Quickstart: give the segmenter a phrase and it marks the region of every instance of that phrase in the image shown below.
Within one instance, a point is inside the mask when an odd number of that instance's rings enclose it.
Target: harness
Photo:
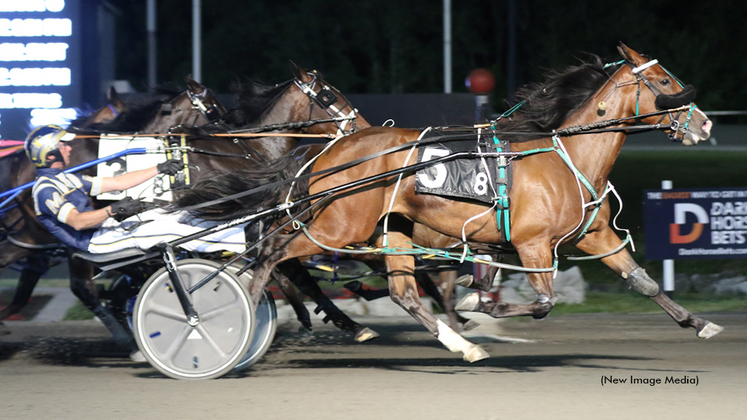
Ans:
[[[499,140],[496,122],[516,111],[525,101],[516,105],[490,124],[495,151],[492,157],[496,158],[499,176],[495,183],[493,205],[490,209],[467,220],[462,230],[462,237],[464,248],[460,256],[445,250],[431,249],[412,244],[413,249],[388,248],[386,237],[386,217],[385,221],[384,245],[382,249],[368,249],[357,251],[327,247],[314,239],[303,224],[296,222],[303,230],[307,237],[318,246],[328,251],[354,253],[376,253],[402,255],[421,254],[434,255],[454,260],[475,262],[525,272],[556,272],[558,265],[558,249],[561,243],[576,234],[575,242],[580,241],[587,234],[606,198],[612,192],[620,204],[618,212],[613,219],[613,228],[626,233],[626,237],[618,247],[601,255],[567,256],[569,260],[600,259],[619,252],[629,244],[635,249],[630,231],[617,227],[617,218],[622,210],[622,201],[614,187],[609,181],[602,192],[598,193],[586,176],[575,166],[567,152],[560,137],[581,134],[622,131],[640,131],[667,128],[671,130],[670,139],[681,142],[689,130],[689,123],[694,109],[695,89],[690,85],[684,85],[664,68],[664,71],[684,89],[680,93],[668,95],[659,90],[643,73],[644,70],[658,63],[656,59],[634,68],[631,63],[624,61],[615,64],[626,63],[631,66],[636,79],[631,82],[615,83],[615,89],[633,83],[637,84],[635,116],[597,122],[582,126],[572,127],[547,133],[552,136],[553,146],[511,153],[508,142],[503,143]],[[579,225],[555,243],[553,267],[533,269],[482,260],[473,256],[469,252],[465,230],[467,224],[495,208],[497,225],[506,241],[510,242],[510,202],[508,194],[511,185],[507,180],[510,173],[510,160],[548,152],[556,152],[574,175],[582,198],[582,213]],[[655,96],[655,106],[661,111],[640,115],[640,102],[641,84],[647,86]],[[656,124],[620,127],[611,127],[615,125],[625,124],[631,120],[638,120],[657,115],[662,115]],[[688,114],[685,124],[681,128],[677,120],[686,109]],[[662,122],[667,115],[671,118],[669,127],[662,126]],[[590,194],[591,201],[585,202],[583,192],[584,188]],[[398,178],[390,205],[391,210],[399,183]],[[405,165],[399,173],[400,180],[405,170],[414,167]],[[406,162],[421,139],[422,133],[407,158]],[[478,153],[477,157],[483,159],[491,154]],[[591,216],[586,220],[588,210],[591,209]],[[480,132],[478,128],[478,144],[480,137]],[[289,196],[285,203],[290,203]],[[681,132],[682,138],[676,135]]]

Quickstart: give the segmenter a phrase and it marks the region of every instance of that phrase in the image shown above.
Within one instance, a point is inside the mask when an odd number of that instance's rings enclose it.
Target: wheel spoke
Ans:
[[[145,314],[154,314],[158,315],[177,321],[182,322],[186,322],[186,318],[185,313],[176,309],[155,303],[149,302],[146,309]]]
[[[215,341],[204,326],[203,324],[198,324],[196,327],[197,330],[211,347],[219,354],[221,358],[227,358],[228,354],[224,352],[217,342]]]
[[[213,319],[237,307],[241,308],[242,303],[238,298],[232,302],[226,305],[221,306],[208,311],[200,312],[199,316],[201,321],[208,321]]]
[[[176,354],[183,346],[192,330],[192,327],[185,323],[183,329],[179,334],[174,340],[167,350],[164,355],[164,359],[168,360],[173,362],[173,358]]]

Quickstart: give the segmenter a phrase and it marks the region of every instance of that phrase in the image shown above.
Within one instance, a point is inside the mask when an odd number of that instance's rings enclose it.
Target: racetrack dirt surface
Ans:
[[[129,362],[124,352],[115,349],[104,328],[96,321],[71,321],[58,323],[8,322],[12,335],[0,336],[0,419],[213,419],[538,419],[741,419],[747,410],[747,312],[702,314],[727,329],[710,340],[697,339],[693,330],[683,330],[665,315],[617,315],[607,314],[552,316],[543,321],[525,320],[496,321],[480,317],[481,327],[465,335],[474,342],[480,342],[492,357],[471,366],[449,352],[409,317],[365,318],[357,320],[381,333],[381,338],[364,344],[354,344],[350,336],[315,320],[314,335],[297,332],[297,323],[289,321],[281,325],[273,345],[262,361],[243,374],[232,374],[211,381],[178,381],[166,378],[148,365]],[[603,383],[603,378],[626,380],[625,384]]]

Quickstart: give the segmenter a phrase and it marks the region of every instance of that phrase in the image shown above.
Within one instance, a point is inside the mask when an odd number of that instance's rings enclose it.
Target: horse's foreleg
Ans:
[[[414,260],[413,256],[397,255],[388,255],[386,259],[389,275],[390,298],[435,335],[438,340],[453,352],[462,352],[464,361],[474,362],[490,357],[482,348],[468,341],[444,323],[438,319],[424,307],[420,301],[416,282],[414,276]],[[411,240],[404,235],[394,232],[389,232],[389,246],[406,248]]]
[[[294,286],[288,278],[277,269],[272,271],[271,276],[275,281],[290,304],[296,314],[298,320],[301,324],[303,328],[310,332],[313,328],[311,322],[309,313],[304,303],[304,298],[299,294]]]
[[[551,272],[543,272],[539,273],[528,273],[527,277],[530,284],[537,293],[537,300],[529,304],[518,304],[492,301],[482,302],[476,292],[465,296],[455,308],[460,311],[473,311],[485,313],[495,318],[500,318],[524,316],[531,316],[536,319],[541,319],[547,316],[554,306],[553,278]],[[546,268],[552,266],[552,256],[547,244],[538,243],[527,245],[517,246],[523,266],[527,268]]]
[[[649,297],[655,302],[683,328],[691,327],[695,329],[699,338],[709,338],[721,332],[724,328],[709,321],[704,320],[695,316],[668,297],[660,290],[658,284],[647,274],[643,268],[637,265],[627,250],[624,249],[617,253],[602,259],[602,262],[608,266],[625,280],[631,288],[639,293]],[[580,250],[593,255],[609,252],[622,244],[611,228],[607,227],[601,230],[589,233],[576,245]]]

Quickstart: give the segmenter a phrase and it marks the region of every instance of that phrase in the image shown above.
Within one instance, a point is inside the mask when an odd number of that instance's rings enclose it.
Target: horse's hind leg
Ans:
[[[438,340],[453,352],[462,352],[465,361],[474,362],[490,357],[482,348],[466,340],[443,322],[436,319],[434,315],[427,311],[420,300],[414,275],[414,257],[405,255],[388,255],[386,259],[389,275],[390,298],[435,335]],[[410,248],[408,244],[411,240],[404,235],[396,232],[389,232],[389,246],[393,248]]]
[[[271,274],[272,279],[275,280],[284,295],[290,304],[296,314],[298,320],[304,329],[310,332],[313,329],[309,313],[304,303],[304,298],[298,294],[294,286],[288,278],[282,273],[277,270],[273,270]]]
[[[527,278],[530,284],[537,294],[537,300],[529,304],[519,304],[491,301],[483,302],[476,293],[469,294],[459,302],[456,309],[462,311],[473,311],[485,313],[495,318],[526,316],[531,316],[536,319],[541,319],[547,316],[554,306],[553,278],[551,272],[542,272],[538,273],[528,273]],[[515,245],[522,262],[524,268],[547,268],[552,266],[552,255],[546,242],[540,243]]]
[[[30,255],[28,259],[27,267],[24,267],[19,278],[17,286],[11,303],[0,311],[0,320],[4,319],[18,312],[26,306],[30,299],[34,289],[39,279],[48,269],[48,258],[42,255]]]
[[[416,278],[419,284],[428,295],[434,298],[444,311],[449,320],[450,327],[458,332],[460,329],[465,331],[478,327],[479,323],[463,317],[455,310],[455,284],[458,272],[456,268],[441,268],[438,273],[438,280],[441,293],[428,275],[424,273],[416,273]]]
[[[695,316],[665,295],[659,288],[657,283],[635,262],[627,250],[624,249],[617,253],[602,259],[602,262],[608,266],[624,279],[630,287],[639,293],[649,297],[655,302],[683,328],[693,327],[699,338],[709,338],[721,332],[724,328],[709,321],[704,320]],[[591,232],[582,239],[576,246],[583,251],[593,255],[608,252],[621,245],[621,241],[608,226],[599,231]]]
[[[343,330],[354,332],[356,342],[362,342],[379,337],[378,333],[358,323],[351,319],[343,312],[324,294],[319,286],[306,269],[298,260],[294,258],[278,264],[277,269],[290,279],[305,295],[310,297],[318,306],[316,312],[320,311],[324,311],[326,315],[324,319],[325,323],[331,320],[335,326]]]

